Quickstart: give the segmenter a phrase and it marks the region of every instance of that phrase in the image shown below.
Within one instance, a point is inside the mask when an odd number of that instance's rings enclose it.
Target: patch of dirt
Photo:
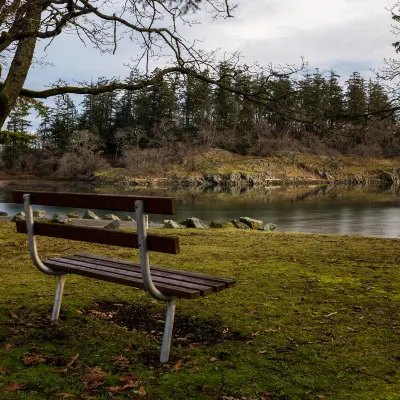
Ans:
[[[162,340],[164,325],[165,312],[160,312],[151,307],[140,307],[133,304],[119,304],[103,301],[97,303],[96,310],[88,310],[87,313],[95,318],[108,320],[129,330],[134,330],[160,341]],[[173,345],[183,347],[199,347],[206,345],[220,343],[227,341],[242,340],[248,339],[244,335],[236,331],[233,331],[219,322],[214,320],[199,320],[194,317],[180,316],[176,313],[174,322],[173,335]]]

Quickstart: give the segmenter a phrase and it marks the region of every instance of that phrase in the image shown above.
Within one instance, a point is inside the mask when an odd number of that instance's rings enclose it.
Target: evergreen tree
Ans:
[[[359,72],[354,72],[350,77],[346,83],[347,88],[345,96],[346,100],[346,111],[349,116],[357,116],[352,119],[354,125],[360,125],[365,123],[366,119],[362,115],[367,113],[367,97],[365,81],[361,76]]]
[[[30,114],[30,105],[26,102],[19,100],[14,108],[11,112],[7,124],[7,130],[11,132],[16,132],[27,133],[27,129],[31,126],[31,122],[28,118]]]

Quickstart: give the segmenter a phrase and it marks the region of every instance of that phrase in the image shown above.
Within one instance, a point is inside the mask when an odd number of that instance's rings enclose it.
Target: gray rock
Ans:
[[[240,229],[245,229],[250,230],[251,228],[249,226],[244,223],[237,220],[232,220],[231,222],[235,228]]]
[[[96,220],[100,220],[100,218],[95,214],[91,211],[89,210],[87,210],[84,215],[83,218],[84,219]]]
[[[172,220],[164,220],[164,228],[175,229],[180,229],[183,227],[180,225],[176,222]]]
[[[240,217],[239,221],[245,224],[251,228],[251,229],[255,230],[262,226],[263,225],[263,221],[257,220],[247,217]]]
[[[22,211],[20,212],[19,212],[13,217],[11,221],[13,222],[20,221],[24,221],[26,220],[26,216],[24,212]]]
[[[274,231],[276,229],[276,225],[272,223],[269,223],[264,225],[259,228],[258,229],[258,230],[265,231]]]
[[[191,218],[187,218],[186,223],[186,227],[188,228],[205,229],[209,228],[199,219],[194,217],[189,217]]]
[[[73,211],[67,215],[69,217],[67,218],[74,219],[80,219],[80,217],[77,211]]]
[[[8,213],[3,211],[0,211],[0,216],[8,216]]]
[[[114,220],[114,221],[105,226],[104,229],[113,230],[119,230],[121,225],[121,224],[119,220]]]
[[[46,215],[46,211],[42,210],[34,210],[33,213],[33,217],[38,218],[44,218],[48,215]]]
[[[65,224],[70,224],[72,223],[69,218],[68,218],[66,214],[60,213],[56,213],[52,215],[51,221],[52,223]]]
[[[234,226],[231,222],[219,221],[212,221],[210,224],[210,228],[218,229],[233,228],[234,228]]]
[[[125,217],[124,215],[123,221],[134,222],[136,221],[131,217],[132,216],[127,215]]]
[[[101,219],[105,220],[120,221],[120,218],[117,216],[113,214],[107,214]]]

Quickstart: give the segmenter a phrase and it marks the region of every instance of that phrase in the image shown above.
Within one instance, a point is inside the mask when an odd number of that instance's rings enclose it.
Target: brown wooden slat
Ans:
[[[62,238],[70,240],[84,241],[88,242],[134,248],[138,248],[138,235],[135,233],[119,231],[112,231],[101,228],[96,228],[67,225],[54,224],[35,222],[34,227],[35,235]],[[147,237],[148,250],[172,254],[179,254],[179,238],[153,235],[149,234]],[[17,232],[22,233],[26,233],[26,221],[16,221]]]
[[[178,274],[190,277],[195,277],[212,280],[212,281],[221,282],[225,283],[227,288],[234,286],[236,282],[234,279],[228,278],[224,278],[212,276],[200,273],[196,273],[168,268],[168,271]],[[87,253],[82,253],[78,255],[80,256],[87,257],[96,260],[112,261],[110,262],[116,261],[121,264],[128,265],[137,265],[139,264],[124,260],[117,260],[110,258],[102,256],[98,256]],[[155,266],[151,266],[152,270],[165,270],[166,268]]]
[[[48,259],[47,261],[51,262],[53,261],[72,265],[96,270],[100,273],[104,272],[109,273],[126,276],[130,278],[138,279],[142,280],[142,276],[141,271],[131,271],[124,269],[106,266],[100,264],[94,263],[90,263],[82,261],[75,260],[68,257],[58,257],[56,258]],[[153,279],[154,284],[160,283],[161,284],[165,284],[175,286],[179,288],[185,289],[187,288],[200,291],[200,295],[204,296],[212,293],[213,291],[212,287],[198,284],[190,282],[181,282],[168,278],[164,277],[154,276]]]
[[[171,279],[175,281],[177,285],[181,282],[186,282],[201,285],[207,286],[212,288],[215,293],[225,288],[225,283],[196,277],[188,277],[183,275],[175,274],[166,268],[161,268],[155,269],[151,266],[151,273],[152,277],[159,277]],[[100,260],[96,260],[86,257],[78,255],[73,256],[63,257],[63,259],[67,259],[86,262],[90,263],[94,263],[115,268],[119,269],[123,269],[127,271],[131,271],[141,273],[140,264],[127,265],[119,263],[119,260],[108,261]]]
[[[54,261],[45,260],[44,263],[48,266],[56,270],[75,274],[120,284],[136,287],[140,289],[144,289],[144,285],[142,280],[132,278],[122,275],[97,271],[93,269],[81,267],[74,265],[70,265]],[[201,293],[197,290],[179,288],[175,286],[162,284],[158,283],[156,286],[159,290],[168,295],[191,299],[198,298]]]
[[[12,195],[15,203],[23,203],[23,194],[31,194],[31,198],[32,204],[74,208],[84,208],[123,211],[135,211],[135,200],[143,200],[145,213],[172,215],[176,212],[176,202],[174,198],[168,197],[143,196],[129,195],[93,194],[72,193],[64,192],[36,192],[27,190],[25,191],[13,191]]]

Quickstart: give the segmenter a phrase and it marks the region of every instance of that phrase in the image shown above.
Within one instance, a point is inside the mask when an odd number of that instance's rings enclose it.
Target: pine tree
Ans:
[[[27,133],[28,128],[31,126],[31,122],[28,118],[30,114],[30,107],[28,103],[20,100],[11,112],[7,124],[7,130],[12,132],[16,132]]]

